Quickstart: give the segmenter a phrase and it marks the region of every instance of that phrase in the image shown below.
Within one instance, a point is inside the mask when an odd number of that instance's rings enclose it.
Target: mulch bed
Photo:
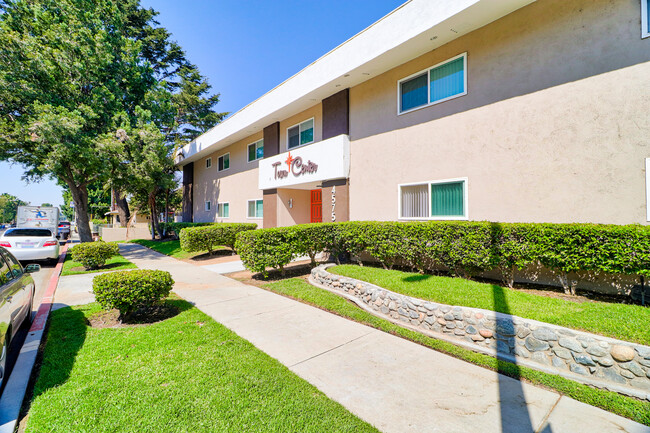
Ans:
[[[94,328],[118,328],[140,326],[145,326],[166,320],[179,314],[181,310],[175,306],[170,304],[165,303],[163,304],[139,309],[124,320],[120,320],[120,314],[118,310],[114,310],[104,311],[89,318],[87,323]]]

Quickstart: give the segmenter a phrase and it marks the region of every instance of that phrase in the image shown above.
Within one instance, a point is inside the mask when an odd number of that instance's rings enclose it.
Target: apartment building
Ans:
[[[649,0],[411,0],[182,148],[175,159],[184,174],[184,221],[255,222],[264,227],[345,220],[485,220],[507,222],[542,222],[647,223],[650,219],[650,37]]]

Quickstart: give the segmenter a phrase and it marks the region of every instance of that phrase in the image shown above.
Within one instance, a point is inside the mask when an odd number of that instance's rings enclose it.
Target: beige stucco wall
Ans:
[[[310,222],[311,216],[310,199],[310,190],[286,189],[278,189],[278,197],[277,218],[278,227],[290,226],[298,224],[305,224]],[[289,207],[289,200],[292,200],[292,208]]]
[[[247,217],[247,200],[262,199],[262,192],[258,188],[258,161],[248,162],[247,157],[248,145],[263,138],[263,133],[259,132],[197,161],[194,167],[194,222],[250,222],[255,223],[262,227],[262,219],[252,219]],[[219,157],[230,152],[230,168],[221,172],[217,170]],[[229,203],[229,218],[217,218],[217,202]],[[205,212],[205,200],[209,200],[213,203],[211,211]],[[209,156],[213,159],[211,168],[206,168],[206,160]]]
[[[288,128],[290,128],[309,119],[314,118],[314,142],[322,141],[322,105],[319,101],[319,103],[308,109],[298,114],[280,122],[280,153],[286,152],[288,149],[287,144]]]
[[[560,222],[646,223],[644,159],[650,155],[650,39],[640,39],[640,5],[638,0],[540,0],[502,19],[350,90],[351,159],[350,216],[353,220],[395,220],[398,215],[398,184],[468,176],[469,192],[469,220]],[[464,52],[468,52],[468,95],[403,115],[397,115],[397,80]]]

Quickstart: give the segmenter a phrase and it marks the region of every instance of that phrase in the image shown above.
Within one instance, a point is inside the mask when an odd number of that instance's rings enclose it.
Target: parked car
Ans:
[[[18,260],[4,248],[0,247],[0,389],[4,383],[7,360],[11,346],[11,342],[22,325],[30,324],[35,292],[34,279],[28,274],[39,271],[41,267],[37,264],[31,264],[23,268]]]
[[[71,223],[67,221],[60,221],[58,227],[58,237],[61,239],[66,240],[70,237],[71,229]]]
[[[57,239],[50,229],[42,228],[13,228],[5,231],[0,237],[0,247],[4,247],[16,257],[19,261],[36,260],[47,260],[54,263],[59,258],[59,243]]]

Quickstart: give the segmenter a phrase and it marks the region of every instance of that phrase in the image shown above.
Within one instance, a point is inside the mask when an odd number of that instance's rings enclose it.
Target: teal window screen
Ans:
[[[251,218],[263,218],[263,200],[250,200],[252,201],[248,201],[248,217]]]
[[[647,34],[650,34],[650,0],[644,0],[646,1],[645,6],[645,13],[646,11],[645,18],[645,30]]]
[[[428,104],[427,95],[428,81],[427,74],[422,75],[405,81],[400,84],[400,93],[401,97],[400,106],[400,111],[407,111],[411,109],[426,105]]]
[[[431,212],[433,217],[444,216],[465,216],[464,201],[464,188],[465,184],[462,180],[457,182],[434,184],[431,185]]]
[[[225,154],[225,155],[219,157],[218,160],[218,171],[220,171],[225,170],[229,168],[229,154]]]
[[[464,57],[460,57],[445,64],[435,68],[430,71],[430,102],[434,103],[465,92],[464,63]]]
[[[314,120],[310,119],[300,124],[295,126],[288,129],[288,148],[291,149],[298,146],[308,144],[314,141]]]
[[[262,159],[264,155],[264,145],[263,140],[260,140],[259,142],[253,143],[248,146],[248,161],[250,162],[254,161],[258,159]]]
[[[229,203],[220,203],[218,206],[218,216],[222,218],[229,218]]]

